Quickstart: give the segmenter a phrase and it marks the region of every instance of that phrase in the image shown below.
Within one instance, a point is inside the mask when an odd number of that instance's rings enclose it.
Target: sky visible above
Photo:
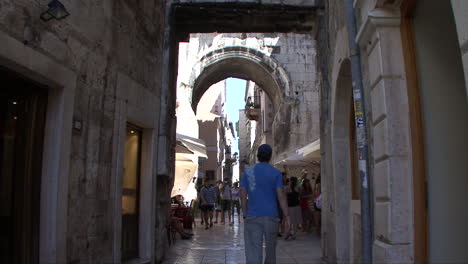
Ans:
[[[226,102],[225,109],[227,113],[229,121],[233,123],[234,129],[236,128],[235,124],[239,119],[239,110],[245,108],[244,96],[245,94],[246,81],[241,79],[231,78],[226,79]],[[234,143],[233,152],[239,152],[238,145],[238,138],[237,131],[235,131],[236,135],[236,139]]]

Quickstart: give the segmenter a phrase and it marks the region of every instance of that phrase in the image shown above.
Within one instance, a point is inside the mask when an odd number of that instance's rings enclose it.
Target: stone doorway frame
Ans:
[[[113,235],[112,248],[113,263],[121,263],[122,205],[121,200],[125,145],[125,133],[128,121],[143,128],[140,171],[139,220],[139,232],[138,230],[139,241],[138,258],[130,260],[130,262],[140,263],[153,262],[155,257],[154,244],[154,226],[156,215],[156,190],[155,165],[153,161],[155,160],[157,148],[157,136],[158,120],[154,120],[153,113],[157,113],[159,110],[154,102],[160,99],[146,90],[139,84],[125,74],[119,71],[118,75],[114,132],[116,136],[113,146],[113,152],[119,154],[113,155],[112,168],[111,193],[113,203],[112,212]]]
[[[30,47],[0,31],[0,42],[3,46],[0,50],[0,64],[4,67],[42,85],[47,88],[48,96],[43,152],[40,207],[39,263],[65,263],[67,247],[67,226],[68,220],[67,216],[68,204],[68,182],[74,99],[76,80],[76,74],[69,69]]]
[[[413,169],[413,200],[415,213],[414,214],[414,257],[415,263],[428,263],[428,220],[426,200],[427,195],[426,178],[424,138],[422,116],[422,109],[420,99],[420,90],[418,80],[418,75],[416,61],[416,56],[414,43],[413,22],[412,15],[416,6],[417,0],[410,0],[402,2],[401,9],[402,19],[400,28],[402,41],[406,72],[406,78],[408,94],[408,101],[412,102],[409,109],[409,115],[411,128],[411,132]]]

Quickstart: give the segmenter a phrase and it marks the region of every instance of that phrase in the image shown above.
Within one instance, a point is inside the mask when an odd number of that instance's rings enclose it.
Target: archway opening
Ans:
[[[349,59],[345,59],[341,64],[336,84],[333,109],[332,141],[333,147],[333,175],[335,188],[334,192],[345,199],[336,199],[336,212],[335,218],[341,228],[340,230],[335,230],[335,238],[337,247],[336,256],[338,261],[351,259],[357,263],[361,262],[360,237],[360,187],[359,174],[357,166],[356,147],[356,139],[352,85],[351,67]],[[351,248],[347,245],[353,245]]]
[[[215,50],[202,57],[197,63],[192,71],[189,84],[193,88],[192,107],[195,110],[201,97],[210,86],[229,77],[250,80],[260,87],[267,93],[274,105],[275,109],[279,108],[287,93],[289,93],[290,87],[289,81],[286,73],[269,55],[255,49],[238,46],[231,46]]]
[[[232,248],[240,247],[240,254],[236,254],[240,261],[245,260],[242,229],[243,223],[235,209],[223,217],[221,212],[217,215],[215,206],[213,219],[208,222],[204,219],[200,229],[201,220],[197,205],[197,190],[205,179],[217,188],[220,194],[224,193],[225,187],[237,181],[232,170],[238,170],[241,176],[243,168],[256,163],[256,149],[260,144],[267,143],[274,145],[273,126],[276,114],[279,110],[292,109],[291,105],[297,104],[298,99],[290,99],[291,94],[298,96],[300,91],[292,91],[288,74],[270,54],[277,52],[274,47],[260,48],[245,47],[249,40],[244,34],[237,34],[241,40],[241,45],[226,46],[202,43],[203,38],[196,34],[198,39],[196,43],[181,43],[179,47],[179,71],[177,85],[177,98],[176,109],[177,121],[175,181],[186,177],[183,175],[178,179],[176,175],[187,173],[187,168],[180,170],[178,164],[181,157],[200,153],[190,161],[193,165],[192,175],[184,181],[189,181],[184,190],[185,206],[190,205],[194,206],[193,222],[190,224],[196,234],[196,240],[209,242],[204,232],[221,230],[220,245],[211,245],[232,255],[232,250],[223,248],[227,244]],[[239,120],[237,124],[230,122],[233,118],[225,115],[226,91],[226,79],[231,77],[244,80],[245,92],[241,93],[243,105],[241,110],[237,113]],[[310,262],[313,258],[320,259],[320,237],[305,227],[301,232],[297,232],[299,239],[305,238],[307,251],[301,252],[301,257]],[[189,141],[196,141],[205,146],[203,153],[195,149]],[[175,203],[179,203],[177,193],[182,191],[180,187],[174,185],[173,194]],[[302,169],[307,165],[312,166],[312,162],[306,162],[293,171],[307,175]],[[238,139],[240,147],[238,152],[227,142]],[[271,36],[269,40],[257,39],[255,41],[272,43]],[[190,54],[189,48],[199,52],[194,56]],[[312,222],[313,213],[309,213],[308,221]],[[281,133],[288,137],[288,130],[284,129]],[[223,203],[219,202],[219,210],[223,211]],[[290,122],[289,118],[283,118],[282,123]],[[294,247],[293,244],[285,244],[285,248]],[[310,170],[309,178],[316,179]],[[191,188],[192,192],[191,197],[186,190]],[[241,168],[228,168],[235,164]],[[228,227],[231,220],[234,227]],[[247,38],[243,45],[242,38]],[[220,224],[224,218],[224,226]],[[286,233],[290,230],[281,229]],[[229,135],[232,130],[233,138]],[[281,170],[286,166],[281,165]]]

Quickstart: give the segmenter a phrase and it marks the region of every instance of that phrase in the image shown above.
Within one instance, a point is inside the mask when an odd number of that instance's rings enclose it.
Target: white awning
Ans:
[[[295,152],[291,153],[282,159],[277,161],[274,165],[295,165],[297,166],[311,164],[321,159],[320,148],[320,139],[319,139],[301,148],[296,150]]]
[[[299,149],[295,152],[307,159],[319,159],[321,158],[320,149],[320,139],[317,140],[307,145],[302,148]]]
[[[176,138],[177,142],[176,151],[178,153],[189,153],[194,154],[200,157],[207,158],[208,158],[206,151],[206,148],[205,141],[197,138],[195,138],[180,134],[176,134]]]
[[[302,155],[296,154],[291,154],[289,155],[283,159],[280,160],[275,163],[274,165],[307,165],[308,162],[302,160]]]
[[[195,163],[191,161],[188,161],[176,160],[174,185],[171,193],[171,197],[175,195],[182,194],[184,194],[193,178],[197,176],[198,170],[198,164]]]

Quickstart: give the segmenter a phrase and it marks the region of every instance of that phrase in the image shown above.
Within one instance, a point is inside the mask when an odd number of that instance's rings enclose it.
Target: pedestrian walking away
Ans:
[[[237,182],[236,181],[233,185],[232,192],[231,190],[232,196],[231,194],[232,202],[232,210],[231,208],[232,216],[232,225],[234,222],[234,214],[237,213],[238,219],[238,223],[240,223],[240,215],[241,217],[240,210],[239,189],[239,183]]]
[[[309,180],[308,179],[304,179],[302,183],[302,185],[300,193],[300,204],[302,215],[303,223],[302,221],[303,231],[308,232],[310,233],[313,222],[313,213],[315,209],[314,207],[313,192],[312,187]]]
[[[231,225],[231,198],[232,200],[231,187],[230,181],[229,179],[225,179],[222,184],[220,190],[220,195],[221,215],[221,223],[224,224],[225,222],[225,216],[227,212],[229,224]]]
[[[214,219],[215,217],[215,219],[214,223],[217,224],[218,222],[219,215],[220,215],[222,210],[221,205],[220,188],[221,190],[222,185],[222,181],[217,181],[215,185],[216,195],[214,208],[215,214]]]
[[[269,164],[272,154],[272,149],[268,144],[263,144],[258,148],[257,155],[259,163],[245,170],[241,179],[240,192],[241,206],[245,220],[244,223],[244,233],[246,264],[258,264],[262,263],[269,264],[276,264],[276,245],[279,222],[277,200],[278,200],[283,211],[288,213],[286,198],[283,192],[283,182],[281,172]],[[263,244],[264,240],[266,245],[266,254],[264,262],[263,260]],[[289,223],[289,215],[285,213],[284,217],[286,222]]]
[[[300,198],[297,184],[299,180],[295,177],[290,177],[289,185],[286,189],[287,195],[286,193],[287,198],[288,214],[290,217],[290,226],[289,231],[285,239],[286,241],[290,238],[294,240],[295,238],[298,226],[302,223],[302,214],[300,204]]]
[[[205,225],[205,229],[209,229],[208,228],[213,226],[213,211],[217,192],[214,186],[213,185],[209,185],[207,180],[204,180],[204,185],[200,191],[201,195],[200,194],[201,202],[201,208],[204,221]]]

